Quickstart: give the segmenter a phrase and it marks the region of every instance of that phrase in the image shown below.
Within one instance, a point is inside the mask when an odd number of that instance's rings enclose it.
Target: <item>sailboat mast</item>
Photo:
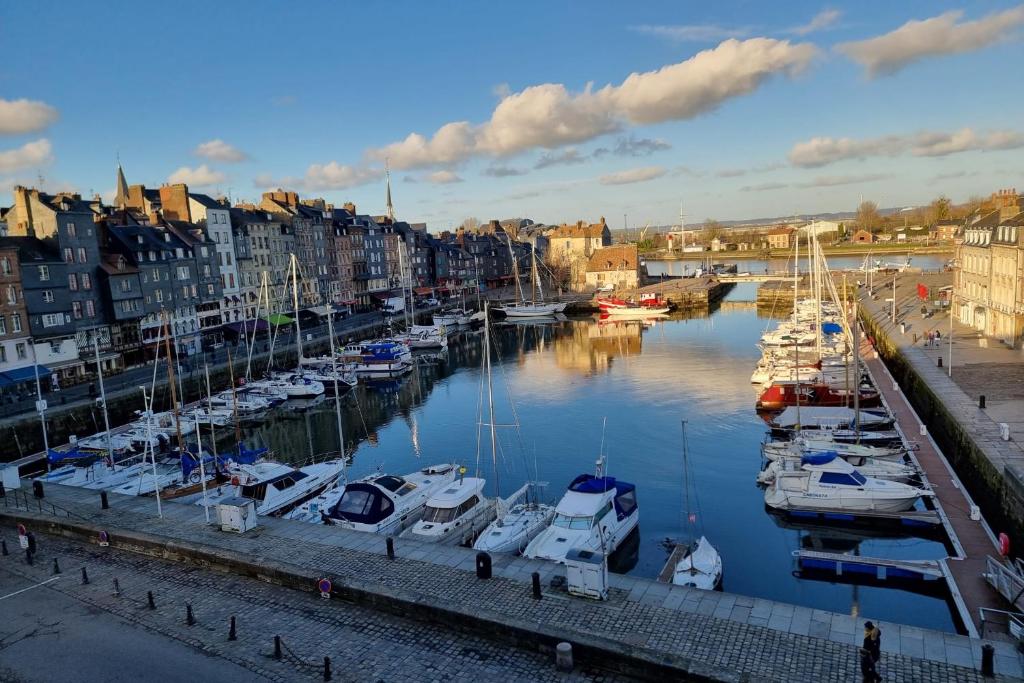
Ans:
[[[336,359],[336,355],[334,347],[335,340],[333,326],[333,310],[328,316],[329,350],[334,387],[336,417],[340,451],[343,469],[345,466],[345,445],[341,413],[340,395]]]
[[[303,354],[300,323],[299,320],[299,309],[297,279],[297,260],[294,254],[291,254],[292,285],[293,301],[293,307],[295,319],[296,338],[298,366],[301,368],[303,358]]]
[[[103,414],[106,432],[106,439],[109,461],[109,468],[114,469],[114,458],[112,446],[112,440],[105,391],[103,374],[99,356],[98,336],[94,334],[93,339],[94,351],[100,389],[100,394],[103,410]]]
[[[859,325],[857,315],[857,300],[854,298],[853,305],[853,320],[852,318],[854,346],[853,352],[854,356],[854,384],[853,382],[856,443],[860,444],[860,402],[859,398],[860,390],[860,367],[859,344]]]
[[[484,336],[484,346],[489,418],[489,426],[492,449],[492,460],[494,472],[495,486],[495,499],[500,498],[500,492],[499,473],[497,463],[497,450],[493,394],[490,336],[490,325],[487,317],[485,314]],[[487,312],[487,307],[485,303],[485,313]]]
[[[523,298],[522,288],[519,275],[518,263],[515,256],[512,246],[511,238],[506,235],[508,238],[508,248],[512,263],[514,282],[514,293],[516,297],[516,304],[518,305],[524,297]]]
[[[536,264],[536,255],[534,250],[531,250],[532,259],[531,264],[531,298],[534,304],[537,302],[537,292],[538,276]]]
[[[793,303],[793,318],[796,319],[797,310],[799,283],[799,258],[800,254],[799,247],[799,232],[795,232],[794,270],[794,280]]]
[[[683,447],[683,469],[686,480],[684,483],[684,489],[685,509],[687,517],[687,528],[691,529],[691,533],[690,542],[696,540],[692,531],[693,525],[690,521],[691,509],[690,492],[691,484],[689,471],[688,452],[688,447],[686,435],[686,428],[687,420],[681,420]]]
[[[166,309],[163,312],[163,323],[162,328],[167,356],[167,364],[168,380],[171,392],[172,412],[175,424],[179,449],[179,453],[183,455],[185,451],[179,416],[177,394],[175,382],[174,367],[174,363],[171,357],[170,325]]]
[[[822,270],[821,266],[822,256],[816,234],[812,229],[812,239],[814,247],[815,283],[815,310],[816,332],[816,352],[819,362],[822,354],[822,331],[821,327],[822,323]]]
[[[233,371],[233,365],[230,347],[227,347],[227,355],[229,374],[230,378],[234,417],[236,444],[240,450],[241,447],[241,437],[238,413],[237,391],[235,385],[235,379]]]
[[[212,405],[212,395],[209,374],[209,369],[208,362],[204,361],[204,371],[207,396],[207,412],[210,420],[211,447],[216,457],[216,437],[214,421],[212,415],[213,406]]]

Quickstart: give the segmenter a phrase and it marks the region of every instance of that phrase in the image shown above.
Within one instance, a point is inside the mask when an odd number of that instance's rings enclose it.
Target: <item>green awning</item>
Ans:
[[[284,315],[280,314],[275,314],[264,317],[271,324],[277,326],[292,324],[294,321],[294,319]]]

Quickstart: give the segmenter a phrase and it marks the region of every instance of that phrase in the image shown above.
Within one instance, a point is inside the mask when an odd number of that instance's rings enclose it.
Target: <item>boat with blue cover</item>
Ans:
[[[401,376],[411,371],[413,364],[411,351],[405,344],[389,339],[357,343],[347,346],[342,351],[342,361],[349,364],[351,368],[360,378],[388,378]]]

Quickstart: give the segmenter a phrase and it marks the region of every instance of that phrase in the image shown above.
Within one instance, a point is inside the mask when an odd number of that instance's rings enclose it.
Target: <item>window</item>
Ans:
[[[69,248],[64,248],[63,253],[64,257],[64,261],[68,263],[74,263],[74,254],[72,248],[68,247]]]
[[[208,251],[206,246],[204,245],[205,246],[201,246],[200,251],[201,255],[204,259],[208,257]]]
[[[62,342],[60,341],[50,341],[50,350],[51,354],[60,354],[61,350]]]
[[[0,261],[0,270],[3,274],[7,275],[12,273],[12,270],[9,258],[4,256]]]
[[[76,236],[76,225],[72,222],[68,222],[66,225],[66,229],[69,236],[74,237]]]
[[[87,317],[95,317],[95,308],[94,301],[90,299],[85,302],[86,313]]]
[[[87,258],[87,253],[85,247],[78,247],[78,263],[86,263],[88,259]]]
[[[25,360],[27,356],[27,349],[25,343],[17,343],[15,347],[16,351],[16,355],[18,360]]]
[[[189,280],[190,276],[189,270],[187,266],[178,266],[177,271],[177,278],[180,280]]]
[[[75,301],[72,304],[72,314],[75,319],[82,319],[82,307],[81,302]]]
[[[4,335],[7,333],[6,328],[6,320],[7,319],[2,316],[0,316],[0,335]]]
[[[81,284],[83,290],[92,290],[91,283],[91,276],[87,273],[81,273]]]
[[[132,292],[132,284],[130,279],[123,279],[120,284],[120,288],[122,292]]]
[[[46,314],[41,316],[41,321],[44,328],[47,328],[61,325],[65,322],[62,314]]]
[[[53,303],[54,297],[52,290],[43,290],[42,295],[44,303]]]
[[[424,522],[441,524],[450,522],[454,520],[456,515],[456,508],[437,508],[426,505],[422,519]]]
[[[72,273],[68,273],[68,283],[70,291],[78,291],[78,282],[76,274]]]
[[[17,333],[22,331],[22,326],[21,317],[20,313],[12,314],[12,328],[13,332]]]
[[[17,303],[17,291],[14,285],[9,285],[7,288],[7,299],[8,303],[13,304]],[[52,292],[51,294],[51,302],[52,300]]]
[[[593,523],[593,517],[587,516],[571,516],[558,513],[553,520],[553,525],[562,528],[578,530],[586,530],[590,529]]]
[[[161,289],[157,289],[156,292],[156,301],[159,303],[163,302],[164,298],[163,295],[163,290]]]
[[[7,358],[6,347],[4,346],[0,346],[0,363],[3,363],[7,362]]]
[[[867,480],[856,471],[847,474],[840,472],[822,472],[820,479],[820,483],[825,484],[841,485],[846,486],[854,486],[863,485]]]

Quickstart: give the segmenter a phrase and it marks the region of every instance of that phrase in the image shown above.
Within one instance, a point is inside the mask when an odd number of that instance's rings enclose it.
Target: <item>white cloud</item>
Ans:
[[[759,184],[740,187],[740,192],[755,192],[770,191],[782,189],[789,187],[789,185],[785,183],[775,182],[768,182]]]
[[[599,179],[600,184],[605,185],[614,185],[629,184],[643,182],[658,178],[666,174],[666,169],[660,166],[651,166],[631,169],[624,171],[601,176]]]
[[[326,164],[313,164],[308,167],[304,176],[300,177],[291,176],[275,178],[268,174],[262,174],[254,177],[254,185],[258,188],[274,187],[291,188],[308,191],[321,191],[346,189],[379,180],[384,176],[384,169],[340,164],[334,160]]]
[[[791,28],[788,32],[796,35],[803,36],[832,27],[842,17],[842,11],[835,9],[825,9],[816,15],[806,24]]]
[[[0,99],[0,135],[16,135],[34,132],[45,129],[59,118],[57,109],[43,102],[25,99],[9,100]]]
[[[915,156],[934,157],[969,151],[997,151],[1024,147],[1024,134],[1013,131],[994,131],[986,133],[976,133],[970,127],[952,132],[928,132],[863,139],[819,137],[795,144],[787,156],[792,164],[803,167],[818,167],[848,159],[862,159],[875,156],[894,157],[909,153]]]
[[[454,172],[449,170],[440,170],[429,174],[424,177],[425,181],[435,184],[450,184],[463,182],[463,179]]]
[[[199,144],[193,151],[193,155],[215,161],[227,163],[236,163],[244,161],[249,158],[246,153],[220,139],[215,139]]]
[[[677,42],[710,42],[734,38],[741,38],[750,34],[750,29],[745,27],[733,28],[728,28],[707,24],[699,25],[639,25],[629,27],[631,31],[668,39]]]
[[[539,169],[560,165],[572,165],[586,162],[586,156],[581,154],[576,148],[569,148],[559,152],[547,152],[541,155],[535,163],[534,168]]]
[[[892,177],[891,174],[873,173],[871,174],[832,176],[820,176],[815,178],[809,182],[799,184],[798,187],[805,188],[827,187],[844,185],[870,183]]]
[[[664,140],[660,139],[637,138],[632,135],[618,139],[614,147],[610,149],[602,147],[595,150],[592,155],[596,158],[609,154],[624,157],[635,157],[648,156],[656,152],[667,150],[672,148],[671,144]]]
[[[46,138],[27,143],[16,149],[0,151],[0,172],[8,173],[27,168],[48,164],[52,161],[52,145]]]
[[[724,169],[720,170],[715,173],[716,176],[722,178],[728,178],[744,176],[748,173],[748,169],[740,169]]]
[[[817,52],[813,45],[766,38],[729,40],[679,63],[666,66],[656,71],[632,74],[619,85],[608,85],[595,91],[590,84],[580,93],[571,93],[564,85],[551,83],[533,86],[504,97],[494,109],[488,121],[475,125],[465,120],[447,123],[429,137],[414,132],[402,140],[367,152],[367,158],[379,161],[389,160],[392,167],[400,169],[434,166],[450,166],[477,156],[506,156],[537,148],[551,149],[582,142],[616,131],[628,124],[638,125],[693,118],[716,108],[729,99],[751,93],[775,74],[793,76],[807,67]]]
[[[500,165],[492,165],[482,170],[482,175],[499,178],[504,177],[519,176],[527,174],[528,170]]]
[[[1024,23],[1024,4],[1011,9],[989,15],[977,20],[958,23],[964,13],[958,9],[924,20],[911,20],[892,32],[869,39],[839,44],[836,49],[865,68],[868,78],[893,74],[912,63],[928,57],[963,53],[977,50],[1008,38],[1012,30]]]
[[[181,167],[172,173],[168,179],[168,183],[184,183],[192,187],[201,187],[220,184],[226,181],[227,177],[224,173],[209,168],[205,163],[195,168],[190,168],[185,166]]]

